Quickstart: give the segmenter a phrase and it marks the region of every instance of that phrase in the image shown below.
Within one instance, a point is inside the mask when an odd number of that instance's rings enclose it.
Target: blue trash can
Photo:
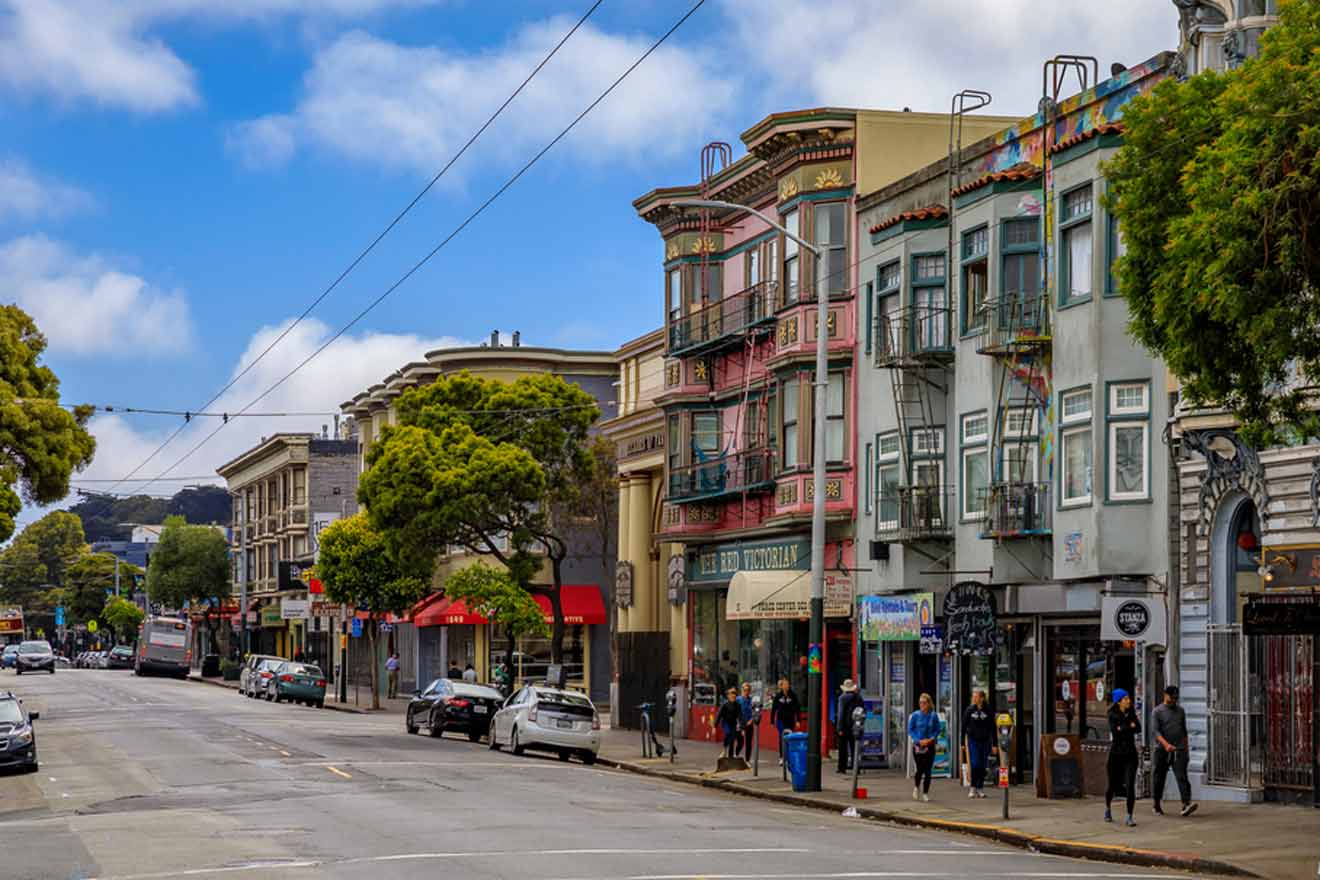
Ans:
[[[783,734],[785,758],[794,791],[806,791],[807,785],[808,733],[795,732]]]

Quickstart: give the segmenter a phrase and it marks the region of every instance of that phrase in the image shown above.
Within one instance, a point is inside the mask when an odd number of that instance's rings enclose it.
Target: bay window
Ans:
[[[1150,416],[1149,383],[1145,381],[1111,383],[1108,387],[1108,434],[1107,438],[1108,482],[1108,500],[1113,501],[1146,501],[1150,496]]]
[[[1092,258],[1093,246],[1091,217],[1093,208],[1092,188],[1090,183],[1063,195],[1060,227],[1063,241],[1060,270],[1060,306],[1089,300],[1092,293]]]
[[[1063,468],[1062,479],[1061,506],[1065,507],[1089,504],[1092,498],[1092,484],[1093,462],[1092,394],[1089,388],[1065,392],[1061,395],[1060,414],[1060,445]]]
[[[800,277],[800,247],[797,241],[793,238],[785,236],[784,247],[784,288],[783,301],[785,305],[795,303],[799,300]],[[800,217],[798,209],[794,209],[784,214],[782,218],[782,224],[792,235],[799,235],[799,225]]]
[[[825,260],[825,288],[830,297],[840,296],[848,291],[847,230],[845,204],[841,202],[817,204],[813,209],[814,239]]]

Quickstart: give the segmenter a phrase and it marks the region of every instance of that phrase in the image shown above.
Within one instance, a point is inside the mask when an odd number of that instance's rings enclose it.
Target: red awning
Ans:
[[[560,592],[565,624],[570,625],[602,625],[608,621],[598,586],[592,585],[565,585]],[[413,614],[413,622],[417,627],[475,624],[487,624],[486,618],[469,610],[462,601],[442,599]],[[548,625],[553,621],[549,598],[538,594],[533,597],[542,610]]]

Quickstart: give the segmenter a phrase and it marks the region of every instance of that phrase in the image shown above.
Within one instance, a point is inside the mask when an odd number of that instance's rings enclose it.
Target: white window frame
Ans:
[[[1061,395],[1060,406],[1060,422],[1065,425],[1074,424],[1091,420],[1093,413],[1092,390],[1088,387],[1065,392]],[[1071,400],[1083,399],[1087,400],[1085,411],[1079,411],[1069,414],[1068,405]]]
[[[919,457],[926,458],[943,456],[944,452],[944,438],[943,431],[937,428],[911,430],[910,448],[912,457]]]
[[[970,484],[968,477],[968,459],[974,456],[978,456],[984,459],[985,484],[984,488],[988,491],[992,481],[992,476],[989,455],[989,449],[984,445],[970,446],[963,449],[961,455],[960,487],[960,509],[961,519],[968,521],[978,521],[983,520],[987,517],[988,503],[985,509],[974,511],[968,507],[968,503],[976,501],[969,492]]]
[[[1060,508],[1068,508],[1088,505],[1092,503],[1094,491],[1094,468],[1095,450],[1091,424],[1088,422],[1082,425],[1062,430],[1060,438]],[[1071,442],[1075,442],[1082,437],[1091,444],[1088,472],[1085,476],[1086,493],[1075,496],[1068,496],[1068,447]]]
[[[876,458],[877,463],[885,463],[899,460],[901,450],[901,439],[897,430],[878,434],[876,444],[877,453]],[[893,443],[892,449],[886,449],[892,439]]]
[[[1006,442],[1001,445],[1001,469],[999,482],[1008,483],[1035,484],[1039,482],[1039,459],[1040,455],[1039,444],[1036,440],[1030,440],[1023,442]],[[1027,449],[1030,453],[1028,460],[1030,473],[1029,478],[1018,481],[1011,480],[1008,475],[1008,454],[1010,449]]]
[[[1005,407],[1001,413],[1004,429],[1001,435],[1005,438],[1033,438],[1039,436],[1039,408],[1032,403],[1025,406]],[[1028,413],[1029,422],[1025,433],[1020,426],[1015,430],[1012,423],[1014,419],[1019,419],[1023,412]]]
[[[1144,420],[1121,420],[1110,422],[1108,426],[1107,458],[1108,464],[1108,499],[1112,501],[1144,501],[1150,498],[1151,463],[1150,432],[1150,423]],[[1143,455],[1142,466],[1142,489],[1137,492],[1121,492],[1117,490],[1117,468],[1116,439],[1118,430],[1136,428],[1141,430]]]
[[[986,443],[989,439],[989,417],[987,412],[983,410],[976,412],[964,414],[961,418],[961,441],[965,446],[977,443]],[[968,433],[968,423],[979,419],[983,424],[982,431],[974,435]]]
[[[1111,417],[1144,416],[1148,415],[1150,410],[1150,403],[1149,399],[1150,389],[1149,383],[1144,381],[1128,382],[1114,383],[1109,386],[1109,406],[1108,413]],[[1121,391],[1129,391],[1137,388],[1141,393],[1141,404],[1137,406],[1119,406],[1119,396]]]
[[[875,460],[874,456],[875,448],[873,442],[868,441],[865,445],[864,454],[864,490],[863,494],[864,502],[864,513],[870,515],[874,508],[873,497],[875,476],[874,472],[875,466]]]
[[[894,530],[898,528],[901,520],[901,503],[896,494],[893,500],[893,507],[895,518],[891,520],[884,520],[880,519],[883,508],[883,498],[882,493],[884,482],[881,478],[881,472],[887,469],[893,469],[897,474],[896,488],[902,488],[902,475],[901,466],[895,457],[877,463],[876,470],[876,491],[877,495],[876,522],[877,531]]]

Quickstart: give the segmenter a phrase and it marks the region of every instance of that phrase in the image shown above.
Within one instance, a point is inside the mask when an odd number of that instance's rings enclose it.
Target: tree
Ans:
[[[481,562],[477,562],[447,577],[444,584],[445,595],[450,599],[464,602],[470,610],[504,627],[506,639],[505,668],[513,671],[517,637],[524,635],[545,635],[549,633],[542,610],[529,593],[520,586],[507,571],[494,568]]]
[[[169,499],[140,495],[122,498],[98,493],[84,493],[83,500],[68,509],[82,520],[87,540],[92,543],[103,540],[130,540],[133,524],[161,524],[169,515],[182,515],[189,523],[198,524],[209,523],[224,524],[231,520],[231,499],[226,489],[218,486],[193,486],[182,489]]]
[[[328,599],[355,609],[364,608],[369,612],[368,631],[371,661],[370,666],[372,709],[380,709],[378,673],[376,659],[376,639],[380,617],[387,613],[401,615],[427,593],[428,581],[409,574],[390,553],[384,539],[362,513],[331,523],[321,534],[319,557],[316,566],[317,577],[323,582]]]
[[[368,467],[360,479],[359,498],[396,555],[417,575],[430,576],[439,549],[453,544],[500,561],[522,589],[547,596],[552,608],[551,662],[562,663],[564,626],[561,601],[562,569],[570,550],[571,517],[563,516],[564,502],[591,476],[593,463],[586,444],[590,427],[600,414],[593,398],[579,387],[553,375],[526,376],[508,384],[462,372],[405,392],[396,402],[397,424],[385,427],[367,455]],[[550,563],[550,584],[533,582],[542,558]]]
[[[1313,388],[1320,383],[1320,118],[1320,2],[1284,3],[1280,23],[1263,35],[1259,56],[1228,72],[1200,74],[1184,83],[1168,80],[1124,108],[1124,145],[1104,169],[1109,185],[1108,204],[1121,223],[1126,252],[1115,269],[1129,306],[1131,335],[1161,358],[1182,381],[1184,396],[1195,406],[1219,405],[1235,412],[1245,439],[1257,446],[1320,435]]]
[[[3,578],[5,600],[37,613],[50,613],[59,602],[59,597],[51,591],[64,585],[68,568],[84,553],[85,543],[80,519],[65,511],[53,511],[25,527],[0,557],[0,574]]]
[[[85,427],[94,410],[88,405],[68,410],[59,403],[59,382],[53,371],[39,362],[47,344],[32,318],[15,305],[0,306],[0,484],[0,542],[12,536],[23,502],[41,505],[53,503],[68,494],[71,474],[91,463],[96,443]]]
[[[121,643],[126,643],[134,640],[140,626],[145,618],[145,612],[134,603],[121,597],[111,596],[105,602],[99,618],[112,628],[117,635]]]
[[[181,517],[173,516],[166,519],[158,544],[147,570],[147,592],[151,601],[172,609],[182,609],[188,602],[209,605],[204,618],[213,651],[217,643],[217,632],[223,600],[231,595],[230,570],[227,541],[221,532],[208,526],[190,525]]]
[[[88,553],[81,556],[68,568],[66,582],[68,605],[66,612],[66,621],[70,623],[83,623],[100,615],[107,602],[107,594],[112,594],[115,587],[116,557],[109,553]],[[131,593],[136,576],[144,575],[143,569],[131,564],[119,563],[119,574],[121,591]]]

